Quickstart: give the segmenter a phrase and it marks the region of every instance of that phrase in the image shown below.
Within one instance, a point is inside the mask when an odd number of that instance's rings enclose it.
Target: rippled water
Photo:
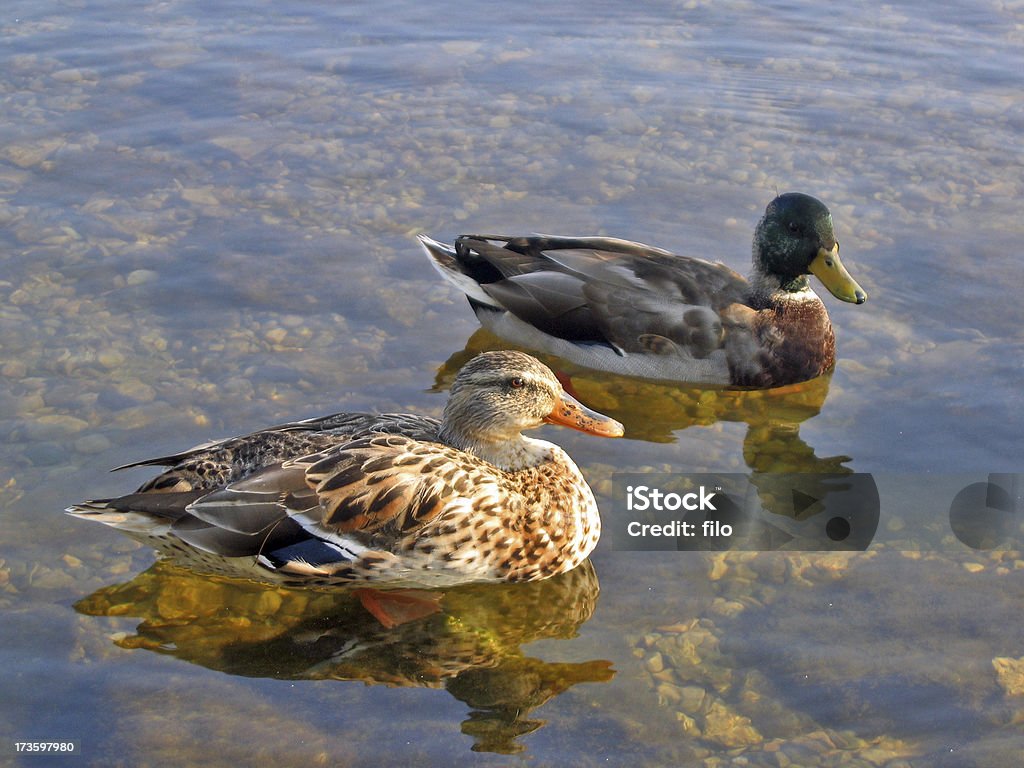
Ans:
[[[830,204],[848,268],[872,297],[860,308],[826,298],[838,333],[839,361],[831,377],[771,393],[705,391],[571,370],[579,397],[625,422],[627,439],[609,442],[549,429],[582,466],[611,515],[612,471],[857,472],[922,477],[1021,472],[1024,336],[1021,329],[1024,15],[1017,3],[555,3],[116,2],[14,2],[0,11],[0,431],[4,436],[0,477],[1,755],[21,766],[47,759],[15,753],[14,741],[76,741],[87,765],[493,763],[722,765],[741,756],[750,765],[1006,766],[1020,757],[1024,691],[1024,558],[1015,549],[970,550],[949,533],[945,501],[928,501],[909,527],[883,484],[880,535],[868,553],[624,553],[602,541],[590,569],[541,586],[453,590],[441,614],[395,633],[382,632],[344,593],[310,593],[202,577],[163,562],[113,531],[60,515],[69,502],[128,490],[146,477],[138,470],[108,476],[112,466],[285,420],[345,409],[440,411],[452,370],[473,351],[503,344],[478,330],[466,302],[438,280],[412,240],[419,231],[447,240],[464,231],[610,234],[747,267],[753,224],[776,191],[805,190]]]

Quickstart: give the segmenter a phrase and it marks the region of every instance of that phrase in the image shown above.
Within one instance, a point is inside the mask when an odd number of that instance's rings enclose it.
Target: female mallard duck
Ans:
[[[480,354],[464,366],[454,381],[442,420],[413,415],[344,413],[285,425],[128,466],[155,465],[171,467],[134,493],[115,499],[86,502],[69,508],[69,513],[109,524],[160,548],[219,572],[250,571],[254,563],[279,580],[308,583],[375,582],[445,585],[468,581],[531,581],[568,571],[583,562],[599,540],[600,522],[593,494],[573,461],[559,446],[520,434],[545,422],[565,425],[597,436],[622,436],[620,423],[588,409],[564,392],[551,370],[527,354],[504,351]]]
[[[814,378],[832,367],[835,357],[834,333],[825,306],[809,285],[807,275],[814,274],[835,297],[860,305],[868,297],[840,263],[831,214],[822,202],[805,194],[789,193],[774,198],[756,227],[753,243],[753,269],[750,281],[720,263],[685,257],[630,241],[608,238],[460,236],[452,248],[421,235],[420,240],[440,274],[466,294],[482,326],[504,338],[587,367],[640,377],[708,384],[771,387]]]

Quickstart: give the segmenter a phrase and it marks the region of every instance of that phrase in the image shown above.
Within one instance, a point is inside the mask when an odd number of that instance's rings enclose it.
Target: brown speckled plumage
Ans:
[[[68,512],[112,525],[211,571],[271,575],[279,581],[319,584],[359,582],[446,584],[468,581],[531,581],[571,570],[586,559],[600,536],[600,522],[592,492],[574,463],[560,447],[519,434],[548,420],[607,437],[621,435],[621,425],[586,409],[563,392],[552,372],[527,354],[491,351],[471,360],[455,379],[443,421],[408,415],[341,414],[289,424],[134,465],[162,465],[170,468],[129,496],[75,505]]]

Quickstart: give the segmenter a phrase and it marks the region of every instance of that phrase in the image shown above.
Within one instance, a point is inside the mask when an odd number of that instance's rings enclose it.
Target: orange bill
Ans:
[[[624,429],[621,423],[586,407],[572,396],[563,391],[560,401],[549,415],[544,418],[545,422],[564,426],[590,434],[607,437],[621,437],[624,433]]]

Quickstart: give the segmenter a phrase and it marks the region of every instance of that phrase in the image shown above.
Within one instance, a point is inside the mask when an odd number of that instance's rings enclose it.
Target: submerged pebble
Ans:
[[[1008,696],[1024,696],[1024,657],[1019,658],[1005,657],[998,657],[992,660],[992,665],[996,673],[998,684]]]

